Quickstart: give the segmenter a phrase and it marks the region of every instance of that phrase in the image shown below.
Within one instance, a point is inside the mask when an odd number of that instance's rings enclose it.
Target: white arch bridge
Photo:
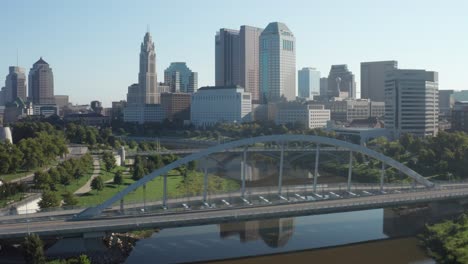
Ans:
[[[331,138],[308,135],[270,135],[244,139],[214,146],[179,159],[172,163],[166,166],[156,170],[130,185],[109,199],[98,206],[87,208],[76,216],[75,219],[87,219],[99,216],[105,209],[120,201],[121,211],[123,211],[124,200],[125,196],[138,188],[146,188],[146,184],[152,180],[160,176],[164,177],[163,198],[162,204],[165,208],[167,201],[167,175],[170,171],[190,162],[208,157],[209,155],[243,147],[243,152],[241,164],[241,186],[240,197],[244,199],[245,195],[246,166],[248,149],[256,144],[261,143],[275,142],[279,146],[280,152],[278,186],[278,196],[282,198],[283,186],[283,169],[285,148],[287,151],[287,144],[291,142],[306,142],[315,144],[315,165],[313,177],[313,185],[312,187],[314,194],[317,189],[317,180],[321,146],[330,146],[342,148],[349,150],[349,162],[347,182],[347,191],[351,191],[353,153],[360,153],[377,160],[381,162],[382,166],[380,178],[380,190],[383,190],[385,171],[386,166],[392,167],[404,174],[413,179],[413,182],[424,186],[428,188],[433,188],[435,184],[426,179],[418,173],[397,161],[382,154],[362,146]],[[206,202],[207,196],[207,171],[205,167],[204,182],[203,202]]]

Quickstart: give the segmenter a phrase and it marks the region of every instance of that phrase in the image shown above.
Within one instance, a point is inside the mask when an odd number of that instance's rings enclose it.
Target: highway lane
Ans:
[[[2,222],[23,221],[29,218],[31,222],[36,221],[45,221],[54,220],[48,218],[68,218],[83,211],[85,207],[64,210],[66,209],[60,209],[47,212],[40,212],[32,214],[12,215],[0,217],[0,227]],[[312,195],[312,186],[308,184],[301,185],[283,186],[283,193],[287,198],[288,194],[294,198],[294,194],[307,195]],[[260,195],[277,195],[277,186],[271,187],[254,187],[246,189],[246,199],[256,198]],[[192,203],[197,202],[202,203],[203,195],[198,196],[174,198],[166,200],[170,208],[181,208],[183,203]],[[317,187],[317,194],[329,194],[329,192],[337,192],[346,190],[346,185],[342,184],[319,184]],[[233,199],[240,198],[240,191],[235,192],[218,194],[208,194],[208,203],[212,203],[213,201],[225,199],[229,201]],[[379,195],[380,185],[354,184],[351,189],[352,192],[363,191],[373,192],[374,195]],[[424,189],[420,186],[415,189],[408,185],[400,185],[385,185],[385,192],[394,191],[421,191]],[[162,200],[157,201],[149,201],[145,203],[142,202],[130,204],[125,204],[125,209],[130,209],[157,206],[162,206]],[[461,188],[468,187],[468,183],[458,183],[456,184],[442,184],[441,188],[457,189]],[[110,210],[120,210],[119,205],[115,205]]]
[[[142,228],[158,227],[162,228],[180,226],[209,224],[240,220],[248,220],[260,218],[290,216],[305,214],[315,214],[376,208],[433,201],[468,197],[468,187],[456,189],[440,189],[416,192],[387,194],[344,199],[316,201],[314,202],[286,203],[268,206],[256,206],[226,209],[211,209],[203,211],[187,211],[170,214],[142,215],[134,217],[120,217],[74,221],[57,220],[44,222],[5,224],[0,225],[0,238],[7,238],[22,237],[29,232],[47,236],[67,236],[93,232],[116,232]]]

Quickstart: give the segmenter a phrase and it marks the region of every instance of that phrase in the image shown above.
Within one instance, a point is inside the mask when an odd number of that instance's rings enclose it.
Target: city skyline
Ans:
[[[99,2],[85,1],[77,3],[62,3],[58,1],[49,1],[45,4],[28,1],[5,2],[6,14],[0,18],[0,32],[8,41],[0,43],[0,76],[7,76],[9,66],[18,66],[27,69],[41,56],[54,68],[55,94],[68,94],[73,103],[88,103],[96,98],[109,107],[111,102],[124,99],[129,85],[138,81],[135,75],[138,67],[138,45],[149,23],[157,55],[157,74],[162,77],[165,67],[174,61],[183,61],[190,65],[192,70],[199,73],[199,87],[215,84],[213,35],[221,28],[238,28],[242,25],[264,28],[268,23],[278,21],[287,24],[295,36],[297,41],[296,68],[313,67],[324,73],[334,64],[346,64],[356,76],[356,83],[359,91],[360,62],[396,60],[402,68],[412,68],[438,71],[441,76],[440,89],[467,89],[468,84],[458,78],[462,73],[464,47],[468,45],[468,38],[460,34],[468,21],[463,12],[468,3],[461,1],[451,1],[447,3],[420,1],[405,2],[405,6],[393,3],[376,3],[369,1],[358,1],[353,4],[342,2],[338,10],[334,4],[322,3],[311,4],[294,1],[286,8],[273,5],[266,1],[249,2],[248,8],[241,2],[229,8],[233,10],[226,14],[224,4],[211,1],[200,3],[186,2],[194,11],[169,24],[167,15],[175,8],[169,4],[141,1],[141,5],[129,8],[122,2]],[[399,15],[398,20],[391,19],[397,10]],[[181,41],[180,34],[191,42]],[[87,77],[76,80],[76,75]],[[341,26],[345,21],[347,26],[346,30]],[[14,25],[9,21],[19,21]],[[318,10],[314,14],[309,10]],[[321,25],[314,28],[310,25]]]

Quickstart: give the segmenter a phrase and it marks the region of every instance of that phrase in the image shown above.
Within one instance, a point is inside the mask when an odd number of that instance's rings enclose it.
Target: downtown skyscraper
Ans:
[[[187,65],[185,62],[173,62],[164,72],[164,83],[170,86],[171,92],[178,93],[180,92],[185,93],[194,93],[198,88],[198,76],[197,72],[193,72]]]
[[[315,96],[321,95],[320,94],[320,71],[319,71],[315,68],[302,68],[302,69],[298,71],[298,96],[302,98],[311,99]]]
[[[259,102],[260,97],[259,86],[259,38],[263,29],[244,25],[239,30],[225,29],[220,29],[215,36],[215,80],[216,86],[232,86],[238,85],[245,88],[245,92],[250,92],[252,96],[252,101],[255,103]]]
[[[386,75],[399,67],[397,61],[377,61],[375,62],[361,62],[361,77],[360,81],[361,85],[361,98],[365,99],[369,99],[373,101],[385,102],[385,83]]]
[[[328,98],[336,97],[344,99],[347,98],[352,98],[352,99],[356,98],[356,88],[355,77],[353,73],[349,71],[347,65],[343,64],[344,65],[332,65],[329,73],[328,80]]]
[[[11,102],[18,98],[22,99],[23,101],[27,101],[27,92],[26,77],[24,68],[19,67],[15,66],[9,66],[9,73],[6,77],[5,86],[5,92],[4,99],[5,103]]]
[[[42,105],[51,104],[55,104],[54,91],[54,81],[52,69],[47,62],[42,59],[42,56],[33,66],[30,70],[29,75],[29,87],[28,96],[29,100],[34,104]]]
[[[291,101],[296,99],[296,55],[295,51],[296,45],[294,36],[290,29],[285,24],[277,22],[271,22],[262,33],[260,37],[260,78],[261,100],[264,103],[279,101],[283,96],[286,100]]]
[[[146,32],[143,42],[141,43],[140,58],[139,73],[138,77],[139,91],[139,103],[144,104],[152,104],[159,103],[159,96],[157,92],[157,84],[156,63],[156,59],[155,46],[151,36],[149,32]]]

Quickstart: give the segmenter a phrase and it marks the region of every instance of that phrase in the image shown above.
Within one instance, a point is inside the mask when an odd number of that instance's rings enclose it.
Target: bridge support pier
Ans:
[[[241,162],[241,179],[242,183],[241,188],[241,197],[244,198],[245,196],[245,188],[246,174],[246,170],[247,164],[246,166],[247,154],[247,147],[245,147],[244,150],[243,155],[243,159]]]
[[[205,165],[204,172],[204,181],[203,198],[203,203],[206,203],[207,201],[208,184],[208,174],[206,166]]]
[[[279,176],[278,191],[278,193],[281,197],[282,191],[282,183],[283,173],[284,155],[284,142],[282,142],[281,145],[280,159]]]
[[[167,207],[167,174],[164,174],[163,179],[163,208],[166,209]]]
[[[124,214],[124,201],[122,198],[120,201],[120,213],[123,214]]]
[[[349,166],[348,171],[348,175],[347,190],[348,192],[351,191],[351,182],[352,174],[353,158],[353,152],[351,151],[350,150]]]
[[[382,162],[381,176],[380,179],[380,192],[383,192],[384,188],[384,184],[385,172],[385,163]]]
[[[320,144],[317,144],[316,147],[315,164],[314,174],[313,179],[313,192],[316,193],[317,189],[317,182],[318,172],[319,158],[320,148]]]

